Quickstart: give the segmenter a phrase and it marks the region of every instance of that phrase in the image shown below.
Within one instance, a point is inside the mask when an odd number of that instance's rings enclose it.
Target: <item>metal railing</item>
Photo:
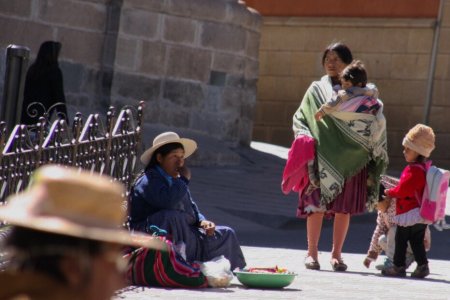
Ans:
[[[110,107],[106,115],[106,126],[104,126],[98,114],[90,114],[84,122],[80,112],[76,115],[70,128],[64,119],[59,119],[50,123],[46,118],[41,117],[36,127],[31,130],[25,125],[16,125],[10,135],[7,135],[5,122],[0,122],[0,205],[5,204],[5,199],[10,195],[21,191],[28,186],[33,171],[43,164],[58,164],[76,167],[111,176],[113,180],[122,182],[129,192],[134,176],[134,170],[141,141],[141,132],[143,116],[143,101],[136,107],[123,107],[117,115],[114,107]]]

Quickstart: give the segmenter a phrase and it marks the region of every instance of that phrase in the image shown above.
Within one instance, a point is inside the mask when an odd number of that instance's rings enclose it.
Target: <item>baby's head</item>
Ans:
[[[340,76],[341,80],[341,84],[343,89],[347,89],[353,86],[365,87],[367,83],[367,73],[364,64],[359,60],[355,60],[346,67],[345,67]]]

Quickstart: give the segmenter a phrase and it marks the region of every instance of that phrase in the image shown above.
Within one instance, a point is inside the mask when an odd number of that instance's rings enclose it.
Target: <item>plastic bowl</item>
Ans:
[[[284,273],[260,273],[248,272],[244,270],[234,271],[234,273],[240,282],[244,285],[251,288],[265,288],[272,289],[283,288],[291,284],[297,275],[298,274],[290,272]]]

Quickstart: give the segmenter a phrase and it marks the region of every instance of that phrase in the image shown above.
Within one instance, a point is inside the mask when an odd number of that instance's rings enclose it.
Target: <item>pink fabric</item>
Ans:
[[[292,191],[301,193],[305,187],[309,184],[309,180],[307,166],[307,162],[314,159],[315,155],[315,141],[312,137],[304,135],[299,135],[293,142],[291,146],[283,173],[281,188],[283,193],[287,194]]]

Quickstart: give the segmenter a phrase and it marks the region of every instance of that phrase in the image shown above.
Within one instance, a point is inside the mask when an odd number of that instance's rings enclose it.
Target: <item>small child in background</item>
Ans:
[[[342,104],[343,104],[353,98],[360,96],[372,97],[375,101],[378,96],[378,91],[374,85],[367,86],[367,73],[365,67],[361,61],[355,60],[343,70],[340,76],[342,89],[337,92],[337,97],[331,99],[321,106],[315,115],[316,121],[319,121],[324,116],[334,111],[344,110],[347,111],[352,111],[352,109],[343,109]],[[374,112],[377,108],[371,107]],[[362,107],[361,106],[357,109],[361,110]],[[364,112],[362,111],[354,111],[352,112]]]
[[[406,277],[406,251],[409,242],[411,246],[417,266],[415,270],[411,273],[411,277],[418,278],[424,278],[430,274],[424,242],[425,234],[429,222],[425,221],[420,215],[420,203],[422,199],[418,199],[423,193],[426,183],[426,161],[435,147],[435,136],[432,128],[422,124],[417,124],[407,133],[403,140],[402,145],[405,147],[403,152],[405,159],[408,164],[402,172],[398,185],[393,188],[385,190],[386,199],[396,198],[396,215],[393,220],[397,225],[395,240],[394,265],[382,271],[383,275],[387,276]]]
[[[384,270],[393,266],[393,261],[395,249],[395,236],[397,228],[396,224],[394,222],[394,218],[396,214],[396,198],[387,198],[381,197],[384,193],[384,187],[381,185],[380,198],[377,207],[378,213],[376,221],[377,225],[373,233],[371,241],[367,255],[363,262],[364,266],[369,267],[371,263],[375,261],[380,253],[384,251],[386,257],[383,263],[376,265],[376,269],[380,270]],[[405,267],[408,268],[414,260],[414,256],[410,245],[408,244],[406,255]],[[427,227],[424,240],[426,251],[429,251],[431,243],[431,236],[429,228]]]

